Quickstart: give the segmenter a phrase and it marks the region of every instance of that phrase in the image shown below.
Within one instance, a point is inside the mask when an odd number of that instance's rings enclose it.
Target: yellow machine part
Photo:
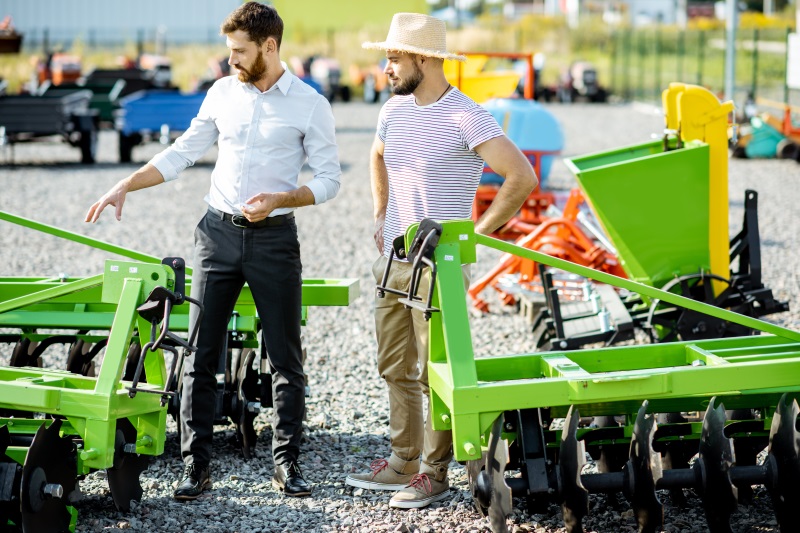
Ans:
[[[520,79],[520,74],[512,70],[497,70],[483,71],[489,58],[487,56],[469,54],[466,62],[461,62],[448,60],[444,61],[444,70],[447,81],[478,103],[482,103],[492,98],[506,98],[512,96],[516,89]]]
[[[672,83],[662,94],[666,125],[667,129],[676,130],[684,143],[695,140],[705,142],[709,147],[709,252],[711,273],[727,279],[730,275],[728,208],[729,197],[728,190],[728,115],[733,112],[734,106],[732,101],[721,103],[714,94],[704,87],[679,83]],[[714,288],[717,294],[725,288],[724,284],[715,281]]]

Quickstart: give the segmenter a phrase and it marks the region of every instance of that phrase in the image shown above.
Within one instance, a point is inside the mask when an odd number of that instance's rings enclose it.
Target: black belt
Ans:
[[[295,217],[293,212],[285,214],[272,216],[256,222],[251,222],[242,215],[234,215],[226,213],[209,206],[207,211],[214,216],[222,220],[230,223],[237,227],[246,228],[257,228],[279,226],[285,225]]]

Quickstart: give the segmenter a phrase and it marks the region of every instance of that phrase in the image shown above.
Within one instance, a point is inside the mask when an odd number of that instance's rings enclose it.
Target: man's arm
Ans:
[[[121,221],[122,209],[127,193],[152,186],[175,179],[182,170],[191,165],[205,153],[216,142],[219,133],[212,115],[212,108],[214,104],[213,96],[216,92],[213,86],[204,99],[198,114],[192,121],[188,129],[169,147],[152,158],[150,162],[126,178],[120,181],[95,203],[90,208],[84,221],[95,223],[104,209],[109,205],[116,206],[116,219]]]
[[[335,136],[334,118],[329,103],[322,97],[311,113],[308,126],[303,139],[303,146],[308,159],[308,164],[314,174],[313,180],[293,191],[274,193],[260,193],[248,199],[242,210],[245,217],[252,222],[257,222],[269,216],[273,210],[280,208],[293,208],[319,204],[334,198],[340,189],[340,179],[341,173]]]
[[[374,239],[379,252],[383,253],[384,245],[384,239],[383,232],[389,191],[388,178],[388,174],[383,157],[384,149],[384,144],[377,135],[371,148],[370,157],[370,171],[371,185],[373,200],[374,226]]]
[[[164,178],[157,168],[148,163],[126,178],[120,181],[95,203],[90,208],[85,218],[85,221],[95,223],[104,209],[109,205],[115,206],[116,210],[115,214],[117,220],[121,220],[122,209],[125,199],[127,193],[141,189],[150,187],[164,182]]]
[[[538,181],[534,171],[529,161],[522,153],[506,136],[502,135],[491,139],[477,146],[475,150],[493,171],[504,178],[504,182],[488,209],[475,225],[475,231],[480,234],[489,234],[501,227],[511,218],[515,215],[527,197],[537,185]]]

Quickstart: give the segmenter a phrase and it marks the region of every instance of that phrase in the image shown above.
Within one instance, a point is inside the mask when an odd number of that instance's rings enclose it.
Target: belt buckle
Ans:
[[[247,228],[248,226],[248,222],[249,222],[244,216],[238,215],[232,215],[231,218],[231,222],[234,226],[242,228]]]

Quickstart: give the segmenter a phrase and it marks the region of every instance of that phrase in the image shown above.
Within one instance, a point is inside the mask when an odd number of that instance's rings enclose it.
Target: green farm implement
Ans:
[[[156,258],[1,212],[0,219],[98,248],[135,261],[108,260],[102,275],[83,278],[0,277],[0,341],[14,345],[9,367],[0,367],[0,525],[27,532],[73,530],[78,516],[72,504],[79,494],[77,481],[94,470],[105,469],[115,506],[124,511],[143,494],[138,475],[146,468],[148,457],[163,454],[167,414],[178,415],[183,356],[193,352],[195,334],[189,332],[189,305],[201,306],[190,298],[191,271],[180,258]],[[271,383],[267,355],[259,343],[260,324],[251,292],[244,287],[230,320],[226,347],[219,359],[225,376],[218,384],[216,423],[235,423],[238,440],[246,459],[252,455],[257,437],[252,423],[261,409],[272,406]],[[306,279],[303,283],[303,324],[307,317],[307,306],[349,305],[358,294],[357,279]],[[66,368],[41,368],[44,352],[66,346]]]
[[[411,288],[401,301],[430,320],[429,373],[433,428],[452,431],[455,458],[465,464],[477,509],[488,514],[494,532],[507,531],[506,517],[513,512],[512,496],[524,497],[535,510],[553,502],[561,505],[568,533],[583,532],[582,520],[589,514],[589,493],[622,493],[631,504],[640,532],[660,531],[664,512],[657,490],[668,489],[678,498],[684,488],[692,488],[702,500],[710,532],[730,532],[730,515],[756,485],[764,485],[771,496],[778,524],[784,533],[800,531],[797,509],[800,505],[800,434],[797,423],[800,388],[800,333],[719,307],[474,233],[472,221],[423,221],[394,243],[387,271],[394,257],[406,257],[413,266]],[[475,358],[473,350],[461,264],[475,263],[478,244],[509,253],[700,314],[770,334],[572,351],[554,351]],[[425,302],[415,295],[415,280],[430,274],[432,291]],[[587,451],[595,459],[599,473],[583,473]],[[759,462],[756,457],[767,447],[766,461]],[[379,296],[390,289],[377,286]]]
[[[628,278],[646,285],[756,318],[788,310],[788,304],[776,300],[762,279],[756,191],[746,190],[744,222],[741,231],[729,241],[728,214],[728,160],[727,117],[733,103],[721,103],[705,88],[673,83],[663,94],[666,123],[663,139],[571,159],[567,161]],[[705,339],[749,335],[753,330],[732,322],[671,304],[668,300],[638,292],[623,299],[607,287],[589,284],[583,301],[561,302],[546,273],[542,277],[546,305],[533,322],[537,347],[564,351],[600,341],[609,345],[630,338],[633,327],[645,330],[654,342]]]

